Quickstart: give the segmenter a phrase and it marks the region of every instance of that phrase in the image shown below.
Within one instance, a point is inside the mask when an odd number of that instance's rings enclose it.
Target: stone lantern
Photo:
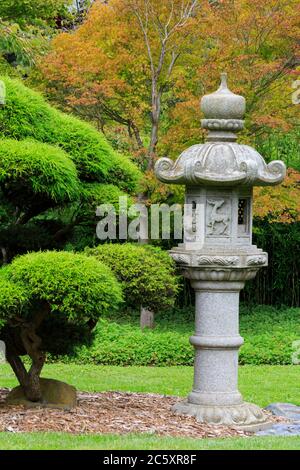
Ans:
[[[257,405],[244,402],[238,388],[238,351],[244,340],[239,334],[239,294],[246,281],[254,278],[261,267],[267,266],[268,260],[267,254],[252,244],[252,207],[254,186],[275,185],[283,181],[286,171],[284,162],[276,161],[266,164],[262,156],[249,146],[236,143],[236,132],[242,129],[244,124],[245,98],[229,91],[226,81],[226,74],[221,74],[221,86],[216,92],[202,97],[201,108],[206,118],[202,120],[202,127],[208,130],[207,143],[194,145],[183,152],[175,162],[167,158],[162,158],[156,162],[155,172],[158,179],[165,183],[186,185],[186,192],[183,243],[169,252],[181,268],[184,276],[190,280],[195,292],[196,301],[195,334],[189,339],[195,350],[194,377],[193,389],[186,400],[175,405],[174,412],[194,416],[201,422],[241,427],[254,430],[265,426],[265,415]]]
[[[5,84],[1,79],[0,82],[0,107],[5,105],[6,103],[6,89]]]

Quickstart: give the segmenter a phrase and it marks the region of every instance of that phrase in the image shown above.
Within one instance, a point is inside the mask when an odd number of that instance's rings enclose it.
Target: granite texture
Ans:
[[[246,106],[244,97],[232,93],[227,87],[226,74],[222,74],[221,87],[214,93],[202,97],[201,108],[206,118],[201,123],[203,128],[209,129],[206,143],[193,145],[182,153],[175,162],[168,158],[162,158],[157,161],[155,167],[155,174],[161,182],[173,184],[185,184],[189,186],[232,187],[241,185],[250,187],[260,185],[276,185],[283,181],[286,173],[286,168],[284,162],[277,160],[266,164],[265,159],[251,146],[236,144],[236,133],[243,128],[243,118]]]
[[[231,427],[244,429],[246,431],[253,432],[265,429],[270,427],[270,423],[266,421],[266,417],[262,410],[256,405],[244,402],[238,405],[216,406],[210,406],[190,404],[188,401],[183,401],[178,403],[173,406],[173,411],[176,413],[195,417],[198,422],[204,422],[217,425],[219,424],[226,425]]]

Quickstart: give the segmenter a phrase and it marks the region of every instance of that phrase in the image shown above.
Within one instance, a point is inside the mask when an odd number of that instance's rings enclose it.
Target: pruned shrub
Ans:
[[[39,197],[38,204],[41,205],[41,198],[50,200],[57,203],[67,202],[77,198],[79,189],[79,182],[75,165],[65,152],[59,148],[38,142],[25,140],[21,142],[10,139],[0,140],[0,153],[1,157],[0,166],[0,186],[7,195],[10,203],[14,203],[18,205],[30,205],[33,198]]]
[[[123,189],[133,192],[140,178],[140,174],[137,168],[127,157],[119,155],[115,152],[102,134],[89,124],[77,118],[59,111],[48,104],[40,94],[28,88],[18,80],[1,77],[6,86],[6,105],[0,109],[0,138],[10,138],[18,140],[31,139],[61,147],[72,159],[76,166],[80,179],[86,181],[96,181],[114,184]]]
[[[123,289],[125,302],[128,307],[135,307],[144,306],[156,312],[160,310],[169,308],[173,306],[178,288],[178,279],[175,272],[175,265],[168,253],[158,248],[150,246],[142,246],[135,244],[126,243],[124,244],[104,244],[94,248],[86,250],[86,254],[92,256],[110,266],[118,279],[121,283]]]
[[[42,326],[46,321],[51,322],[51,318],[63,320],[64,325],[95,326],[101,314],[106,314],[117,307],[122,302],[122,290],[115,277],[108,267],[93,258],[84,255],[65,252],[48,251],[28,254],[18,257],[8,266],[0,271],[0,324],[4,325],[1,330],[0,336],[6,343],[7,360],[11,365],[21,385],[28,400],[39,401],[41,397],[39,377],[45,361],[45,344],[49,344],[48,331]],[[30,356],[32,364],[27,372],[20,357],[26,354]]]

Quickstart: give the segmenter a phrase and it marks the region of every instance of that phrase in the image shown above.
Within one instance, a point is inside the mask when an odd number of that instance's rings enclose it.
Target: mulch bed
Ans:
[[[66,432],[75,434],[86,433],[102,434],[109,433],[117,434],[136,433],[147,433],[165,436],[190,437],[195,438],[248,436],[245,432],[222,426],[209,425],[196,422],[195,418],[175,415],[171,410],[171,406],[177,402],[180,398],[154,394],[115,392],[93,393],[82,392],[78,394],[78,406],[70,411],[41,408],[33,408],[29,409],[22,406],[8,406],[4,402],[9,390],[0,388],[0,431],[15,432]]]

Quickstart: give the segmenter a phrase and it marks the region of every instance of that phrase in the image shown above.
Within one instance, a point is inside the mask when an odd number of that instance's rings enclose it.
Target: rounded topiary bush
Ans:
[[[7,263],[15,256],[33,250],[71,248],[77,250],[83,250],[85,246],[93,246],[96,239],[96,229],[97,221],[96,209],[100,204],[111,203],[118,209],[119,197],[136,193],[141,174],[137,167],[128,157],[118,155],[107,141],[104,135],[96,130],[93,126],[73,116],[61,112],[46,102],[42,95],[26,87],[22,82],[6,77],[0,77],[4,81],[6,88],[6,97],[5,106],[0,106],[0,196],[1,200],[0,215],[0,262]],[[37,237],[27,236],[32,231]],[[49,221],[55,222],[52,226]]]
[[[143,306],[152,310],[155,312],[172,307],[174,303],[178,289],[178,278],[175,272],[175,265],[168,253],[160,249],[148,245],[143,246],[127,243],[125,244],[108,244],[100,245],[95,248],[85,250],[86,254],[92,256],[110,266],[111,268],[122,285],[125,302],[128,307],[138,308]]]
[[[139,170],[128,157],[116,153],[103,135],[91,125],[73,116],[61,112],[48,104],[40,94],[30,89],[19,81],[8,77],[0,77],[4,81],[6,88],[6,105],[0,108],[0,137],[21,140],[30,138],[42,142],[61,147],[75,163],[81,181],[94,181],[114,184],[121,189],[131,192],[136,191],[136,186],[141,177]]]
[[[19,314],[27,300],[27,296],[26,291],[23,286],[15,285],[13,283],[1,276],[0,279],[0,328],[6,324],[10,319]],[[0,331],[0,338],[1,336],[1,329]]]
[[[101,313],[106,313],[118,305],[122,297],[120,287],[115,277],[108,267],[97,261],[82,254],[76,254],[69,252],[46,251],[46,252],[31,253],[17,258],[5,269],[5,277],[14,283],[24,286],[31,302],[44,301],[48,303],[52,312],[58,311],[74,322],[81,322],[87,319],[98,319]]]
[[[7,192],[10,203],[29,206],[32,199],[38,196],[38,202],[40,206],[44,200],[51,201],[58,203],[69,201],[78,197],[79,185],[76,168],[73,162],[64,151],[56,147],[38,142],[26,140],[21,142],[10,139],[0,140],[0,184],[2,191]]]
[[[108,267],[95,259],[84,255],[65,252],[48,251],[28,254],[18,257],[7,267],[0,270],[0,324],[4,325],[1,330],[0,337],[6,342],[7,360],[11,365],[28,399],[32,401],[39,401],[41,397],[39,378],[45,359],[45,344],[49,343],[47,336],[48,332],[47,328],[43,328],[43,324],[59,317],[64,319],[66,323],[82,325],[90,324],[95,325],[101,314],[106,314],[113,309],[117,308],[122,301],[122,290],[117,280]],[[19,356],[28,354],[32,361],[32,365],[27,372]]]

